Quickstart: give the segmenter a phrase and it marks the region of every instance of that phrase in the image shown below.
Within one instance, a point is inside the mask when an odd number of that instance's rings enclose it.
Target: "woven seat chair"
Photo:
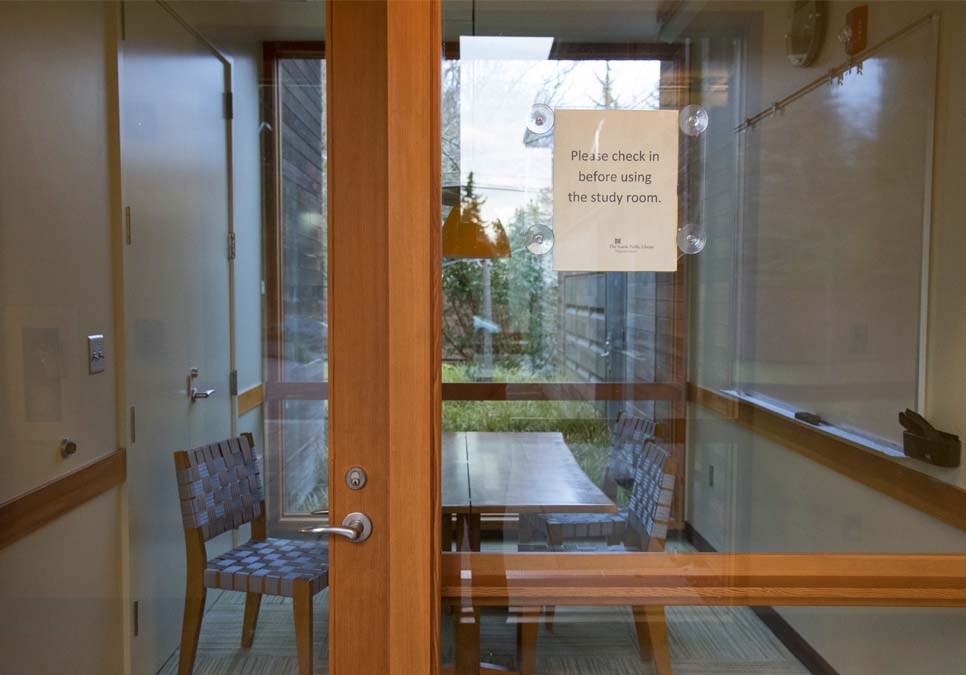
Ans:
[[[323,543],[266,538],[264,496],[251,433],[238,437],[174,454],[187,553],[187,580],[178,674],[190,675],[194,665],[208,588],[246,592],[246,596],[241,644],[247,649],[253,642],[262,595],[293,597],[299,675],[311,675],[313,669],[312,620],[312,597],[328,585],[328,551]],[[251,523],[251,539],[246,544],[209,560],[206,551],[206,541],[246,523]]]
[[[647,440],[636,466],[622,543],[616,545],[608,542],[566,541],[551,546],[551,550],[557,552],[664,552],[674,487],[676,467],[668,452],[653,441]],[[653,657],[658,675],[671,675],[671,665],[664,608],[659,606],[632,607],[642,661]],[[520,665],[519,675],[534,673],[538,624],[534,621],[521,621],[517,623]],[[546,623],[552,626],[553,608],[546,609]]]
[[[569,539],[582,538],[605,538],[612,544],[617,544],[622,540],[628,509],[622,508],[616,513],[533,513],[520,515],[518,551],[533,551],[546,550]],[[634,472],[639,455],[646,441],[655,439],[655,424],[651,420],[620,414],[611,433],[611,444],[601,490],[612,500],[616,500],[618,487],[630,490],[634,483]],[[541,540],[544,534],[550,538]]]

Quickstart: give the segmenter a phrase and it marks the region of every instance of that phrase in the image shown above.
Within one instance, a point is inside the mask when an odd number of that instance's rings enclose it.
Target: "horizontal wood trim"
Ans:
[[[510,400],[529,401],[664,401],[684,401],[685,387],[677,383],[646,383],[624,382],[592,383],[518,383],[496,382],[443,382],[442,387],[443,400],[468,401]]]
[[[757,554],[673,553],[577,554],[525,553],[442,553],[442,596],[445,603],[506,606],[577,605],[614,605],[871,606],[966,607],[966,555],[824,554]]]
[[[264,388],[262,384],[259,384],[242,391],[238,395],[238,416],[243,415],[262,405],[264,398]]]
[[[267,382],[265,386],[264,397],[266,401],[289,400],[327,400],[329,396],[329,382]]]
[[[275,59],[286,58],[304,58],[308,59],[315,58],[325,58],[325,41],[271,41],[264,43],[263,49],[265,54]]]
[[[786,417],[748,401],[728,396],[718,391],[689,383],[689,399],[722,417],[731,420],[757,434],[811,459],[854,480],[962,530],[966,530],[966,490],[919,471],[878,452],[827,434],[812,426]]]
[[[463,401],[498,401],[502,400],[535,401],[685,401],[686,386],[676,383],[645,383],[623,382],[595,383],[518,383],[496,382],[443,382],[442,387],[442,400]],[[265,400],[326,400],[328,396],[328,382],[270,382],[265,385]]]
[[[688,383],[688,400],[702,406],[719,416],[731,420],[735,420],[738,416],[738,400],[714,390]]]
[[[0,505],[0,549],[3,549],[91,499],[124,482],[126,478],[126,450],[122,448],[116,451]]]
[[[481,515],[480,520],[481,530],[488,532],[515,532],[519,526],[519,513],[488,513]]]

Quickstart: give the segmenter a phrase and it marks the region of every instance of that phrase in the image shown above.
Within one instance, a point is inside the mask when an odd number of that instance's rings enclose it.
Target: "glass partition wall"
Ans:
[[[641,589],[670,583],[664,573],[690,565],[716,576],[716,584],[748,584],[735,569],[800,572],[792,559],[674,557],[693,553],[810,554],[805,565],[837,553],[964,553],[963,480],[958,460],[938,458],[925,435],[954,453],[958,442],[929,428],[961,429],[961,416],[939,398],[955,386],[941,363],[949,355],[938,307],[953,308],[934,272],[944,255],[934,222],[961,214],[964,204],[936,213],[936,172],[962,176],[962,161],[937,149],[937,133],[963,144],[963,132],[935,112],[949,102],[937,53],[940,31],[964,24],[963,8],[952,4],[876,3],[866,15],[840,3],[510,3],[444,1],[441,81],[442,267],[442,426],[443,668],[460,673],[505,668],[521,673],[820,672],[907,672],[927,658],[936,672],[953,672],[963,653],[949,641],[918,643],[910,635],[966,624],[963,610],[831,609],[788,597],[789,607],[733,589],[730,602],[702,591],[647,595]],[[923,597],[887,600],[884,586],[867,597],[869,605],[929,604]],[[869,575],[897,571],[895,559],[869,562]],[[844,591],[833,604],[861,604]],[[712,583],[696,572],[692,585]],[[880,631],[870,640],[859,625]]]

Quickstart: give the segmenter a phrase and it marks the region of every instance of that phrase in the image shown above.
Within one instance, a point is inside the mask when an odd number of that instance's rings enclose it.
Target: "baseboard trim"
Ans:
[[[692,545],[700,552],[718,552],[716,548],[695,529],[690,522],[684,522],[683,539]]]
[[[812,675],[839,675],[838,671],[827,662],[818,651],[811,646],[773,607],[765,606],[754,606],[750,608],[776,637],[802,664]]]
[[[751,609],[762,622],[802,665],[813,675],[840,675],[837,670],[826,661],[823,656],[780,615],[772,606],[752,606]],[[701,552],[717,552],[716,548],[689,523],[685,521],[683,534],[683,538]]]

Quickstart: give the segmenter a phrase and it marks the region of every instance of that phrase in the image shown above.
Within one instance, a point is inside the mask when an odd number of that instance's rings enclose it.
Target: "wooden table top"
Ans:
[[[579,466],[560,432],[447,432],[442,434],[442,496],[443,510],[448,513],[551,512],[616,512],[617,507],[589,478]]]

